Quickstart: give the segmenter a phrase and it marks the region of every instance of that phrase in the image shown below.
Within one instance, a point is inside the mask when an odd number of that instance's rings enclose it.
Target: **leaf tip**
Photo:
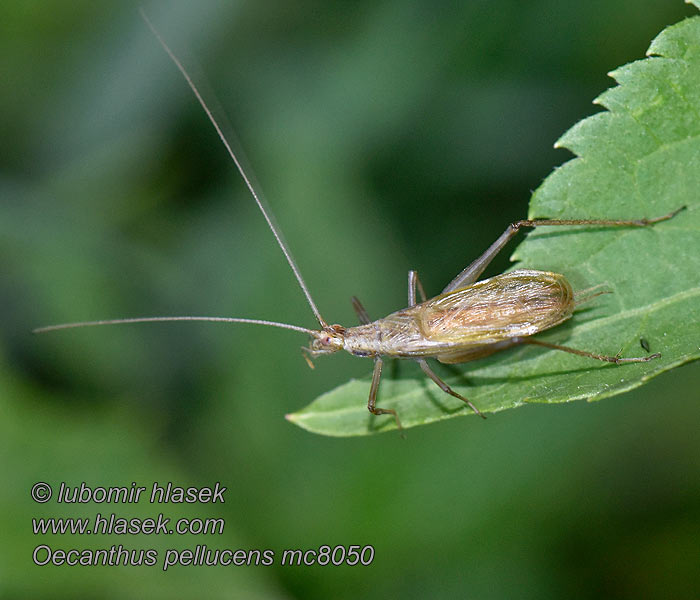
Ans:
[[[284,415],[285,420],[302,429],[315,433],[319,433],[304,420],[304,416],[300,410],[299,412],[289,413]]]

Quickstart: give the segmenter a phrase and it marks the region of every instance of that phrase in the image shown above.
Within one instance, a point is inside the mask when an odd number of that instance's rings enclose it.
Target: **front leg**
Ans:
[[[353,308],[356,313],[361,324],[367,324],[371,322],[370,318],[366,310],[360,301],[356,296],[352,296],[351,301]]]
[[[390,414],[394,417],[398,429],[401,433],[402,427],[396,412],[394,409],[387,409],[376,407],[376,398],[381,375],[383,362],[380,356],[375,357],[375,363],[368,403],[368,408],[369,412],[375,415]]]

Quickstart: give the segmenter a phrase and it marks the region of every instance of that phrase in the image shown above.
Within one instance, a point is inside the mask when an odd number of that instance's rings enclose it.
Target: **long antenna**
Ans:
[[[189,74],[180,61],[167,44],[146,14],[143,8],[140,8],[140,13],[146,24],[165,51],[181,73],[204,110],[233,161],[266,221],[283,253],[297,280],[316,318],[323,329],[329,327],[322,317],[296,264],[290,251],[273,221],[270,212],[266,209],[247,174],[232,148],[222,129]]]
[[[82,322],[68,323],[41,327],[33,330],[33,333],[40,333],[57,330],[83,327],[137,323],[156,322],[190,321],[226,322],[229,323],[242,323],[271,326],[281,328],[307,333],[311,335],[317,335],[316,331],[302,327],[289,324],[256,319],[217,317],[179,316],[172,317],[145,317],[103,320]]]

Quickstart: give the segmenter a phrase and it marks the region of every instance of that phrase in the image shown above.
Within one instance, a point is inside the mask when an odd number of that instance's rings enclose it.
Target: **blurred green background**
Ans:
[[[33,326],[114,317],[187,314],[256,317],[314,326],[312,315],[276,245],[198,104],[129,2],[10,2],[0,5],[1,253],[0,443],[2,450],[0,595],[4,598],[192,598],[641,598],[695,597],[700,581],[697,559],[700,522],[698,363],[677,369],[624,396],[594,404],[539,406],[410,430],[406,440],[392,434],[360,439],[330,439],[303,432],[282,418],[327,389],[371,370],[371,363],[343,355],[319,361],[310,372],[297,349],[306,339],[292,332],[210,324],[163,324],[90,329],[31,336]],[[226,112],[323,314],[332,322],[355,324],[349,298],[356,293],[375,318],[405,305],[407,269],[417,268],[428,292],[434,294],[526,210],[530,192],[567,154],[551,146],[567,127],[596,110],[589,102],[613,82],[604,73],[642,55],[660,29],[698,11],[677,0],[427,2],[300,2],[188,2],[145,5],[151,17],[177,51],[191,56]],[[273,549],[372,544],[377,555],[369,567],[178,567],[37,567],[30,558],[35,545],[56,547],[195,548]],[[171,481],[183,486],[227,485],[225,505],[35,505],[28,494],[35,481],[109,486]],[[33,516],[91,516],[100,511],[126,516],[224,517],[223,536],[117,537],[33,536]],[[488,272],[507,266],[506,252]]]

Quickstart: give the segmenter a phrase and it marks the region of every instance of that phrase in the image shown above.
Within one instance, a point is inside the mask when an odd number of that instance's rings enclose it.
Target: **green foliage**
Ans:
[[[0,457],[7,473],[1,493],[0,598],[428,598],[692,598],[700,586],[696,552],[700,518],[700,447],[697,443],[699,361],[674,370],[611,402],[527,407],[493,416],[487,422],[458,420],[410,431],[405,441],[395,433],[356,440],[311,435],[280,417],[343,381],[366,374],[370,361],[337,354],[308,371],[297,349],[305,336],[264,328],[185,324],[83,329],[38,337],[29,332],[36,326],[74,320],[176,314],[258,317],[311,326],[314,321],[289,269],[200,108],[129,2],[2,3],[3,69],[0,120],[4,138],[1,217]],[[523,217],[529,190],[563,159],[549,142],[590,112],[589,100],[608,86],[605,72],[642,55],[654,33],[698,11],[679,1],[638,0],[580,3],[547,0],[444,3],[385,0],[352,3],[280,3],[173,1],[145,6],[169,42],[193,58],[224,107],[324,316],[344,324],[355,323],[348,297],[358,293],[374,318],[402,306],[407,268],[417,268],[429,293],[435,293],[512,220]],[[31,552],[43,542],[59,547],[195,548],[312,548],[325,544],[373,543],[377,561],[370,567],[171,567],[38,567]],[[228,485],[225,505],[201,506],[35,504],[28,493],[33,482],[124,486],[170,480],[179,485]],[[217,536],[34,536],[32,516],[154,516],[162,511],[167,517],[224,517],[226,530]],[[421,372],[410,362],[390,361],[384,371],[390,386],[395,365],[417,378]],[[587,318],[618,297],[600,296],[581,316]],[[354,404],[367,423],[365,382]],[[506,269],[509,252],[503,252],[491,273]],[[467,374],[486,363],[474,362],[454,369]],[[550,339],[567,342],[566,330],[557,328]],[[664,349],[644,330],[652,352]],[[617,338],[600,349],[619,350]]]
[[[700,357],[698,346],[700,307],[698,236],[700,225],[700,17],[692,17],[666,29],[651,43],[647,58],[616,69],[611,75],[619,85],[601,94],[595,102],[607,109],[576,124],[555,145],[574,151],[577,157],[555,170],[532,195],[529,214],[531,218],[635,218],[660,216],[684,205],[688,208],[672,220],[648,228],[540,230],[530,234],[514,253],[518,268],[535,268],[563,273],[579,291],[602,283],[612,294],[601,296],[580,308],[569,322],[540,336],[544,340],[594,352],[630,356],[645,355],[639,338],[647,339],[652,352],[661,352],[662,358],[646,363],[617,366],[552,350],[520,347],[456,369],[438,368],[438,373],[451,386],[485,412],[496,412],[530,403],[558,403],[581,399],[599,400],[633,389],[656,375]],[[363,435],[395,428],[393,417],[374,417],[365,409],[371,376],[339,385],[287,419],[313,432],[337,436]],[[445,394],[417,372],[393,378],[388,372],[380,386],[377,406],[396,409],[405,428],[472,413],[462,402]]]

